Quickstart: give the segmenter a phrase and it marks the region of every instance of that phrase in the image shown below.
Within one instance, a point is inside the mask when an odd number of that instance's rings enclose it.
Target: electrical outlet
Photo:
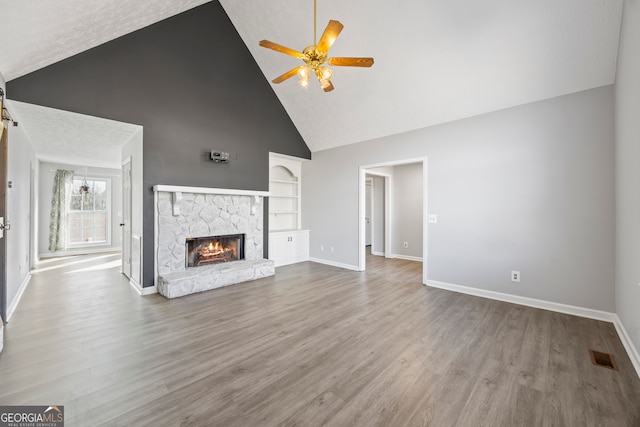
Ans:
[[[432,223],[434,224],[438,222],[437,215],[435,214],[432,214],[428,215],[428,223]]]
[[[403,245],[404,248],[408,248],[409,247],[408,242],[404,242]]]
[[[520,282],[521,276],[519,271],[511,271],[511,281],[514,282]]]
[[[324,251],[324,245],[320,245],[320,251]]]

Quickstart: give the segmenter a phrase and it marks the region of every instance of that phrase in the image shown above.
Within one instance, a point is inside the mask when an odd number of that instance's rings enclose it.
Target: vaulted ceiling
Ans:
[[[436,0],[364,1],[318,0],[318,37],[330,19],[340,20],[345,27],[331,50],[331,56],[373,56],[376,64],[370,69],[334,67],[334,92],[324,93],[315,81],[305,90],[297,85],[295,78],[272,87],[311,150],[316,151],[434,125],[526,103],[614,83],[623,0],[485,0]],[[206,2],[201,0],[172,1],[168,0],[36,0],[20,2],[0,0],[1,29],[0,70],[6,80],[11,80],[118,37]],[[313,42],[313,0],[220,0],[222,5],[267,79],[271,79],[300,64],[299,60],[259,47],[258,42],[264,38],[301,51]]]

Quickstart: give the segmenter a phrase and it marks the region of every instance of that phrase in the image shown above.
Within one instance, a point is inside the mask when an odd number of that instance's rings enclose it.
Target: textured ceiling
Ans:
[[[614,83],[623,0],[484,0],[435,0],[365,1],[319,0],[318,5],[318,34],[323,30],[330,18],[340,20],[345,27],[330,52],[330,56],[374,56],[376,63],[371,69],[335,68],[333,82],[336,89],[329,93],[322,92],[316,83],[303,91],[294,78],[273,88],[312,151],[319,150],[403,132],[565,94]],[[313,43],[313,2],[296,0],[220,0],[223,6],[264,73],[270,80],[298,64],[296,59],[259,47],[258,41],[267,39],[298,50]]]
[[[298,86],[295,78],[273,87],[275,92],[311,150],[316,151],[402,132],[613,83],[614,79],[623,0],[484,0],[436,0],[364,1],[318,0],[318,35],[330,19],[339,20],[346,26],[331,50],[331,56],[374,56],[376,63],[371,69],[336,67],[333,82],[336,90],[324,94],[314,81],[306,91]],[[0,0],[0,15],[3,21],[0,72],[10,80],[124,34],[205,2],[201,1],[142,0],[135,2],[119,0],[35,0],[22,2]],[[309,0],[220,0],[223,6],[265,75],[270,80],[299,64],[298,60],[257,46],[260,39],[267,39],[301,51],[313,42],[313,2]]]
[[[209,0],[138,0],[134,1],[120,0],[32,0],[26,1],[0,0],[0,14],[2,25],[0,31],[2,43],[0,50],[0,72],[7,81],[21,76],[139,29],[207,2]]]
[[[120,169],[122,161],[121,156],[121,147],[129,141],[137,132],[141,131],[141,126],[103,119],[15,101],[8,101],[8,105],[13,117],[23,129],[34,146],[40,160],[51,162]]]

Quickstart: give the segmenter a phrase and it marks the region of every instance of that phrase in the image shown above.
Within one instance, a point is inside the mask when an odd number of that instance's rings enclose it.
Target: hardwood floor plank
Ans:
[[[118,253],[47,261],[36,271],[16,313],[5,329],[4,351],[0,356],[0,404],[23,405],[49,403],[65,405],[68,426],[161,426],[355,426],[640,426],[640,382],[612,324],[425,287],[420,263],[367,256],[367,272],[355,272],[309,262],[278,268],[276,276],[171,300],[155,295],[139,297],[115,267],[108,268]],[[591,365],[588,348],[614,353],[620,372]]]

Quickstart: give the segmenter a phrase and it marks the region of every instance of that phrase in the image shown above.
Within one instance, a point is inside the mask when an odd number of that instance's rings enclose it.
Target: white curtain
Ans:
[[[53,192],[51,206],[49,236],[49,251],[54,252],[66,249],[66,223],[67,209],[69,205],[69,196],[72,190],[72,184],[74,173],[72,170],[66,170],[58,169],[54,178]]]

